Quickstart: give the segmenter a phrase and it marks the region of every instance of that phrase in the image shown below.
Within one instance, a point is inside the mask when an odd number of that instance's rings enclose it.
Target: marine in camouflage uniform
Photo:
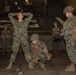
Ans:
[[[52,30],[52,37],[53,41],[52,39],[53,47],[54,52],[58,52],[59,49],[60,51],[60,30],[58,26],[58,22],[55,21],[53,24],[54,26]]]
[[[11,20],[12,23],[14,28],[13,38],[13,42],[12,47],[13,53],[11,55],[10,62],[7,68],[8,70],[12,68],[12,64],[14,63],[19,50],[20,44],[22,46],[25,58],[26,62],[27,62],[30,69],[32,69],[31,61],[31,57],[30,52],[28,40],[28,32],[27,31],[28,25],[33,16],[31,13],[24,13],[20,12],[18,13],[9,13],[9,15],[8,15],[10,20]],[[18,20],[14,19],[14,16],[17,16],[18,18]],[[23,21],[23,16],[27,16],[27,19],[26,17]]]
[[[2,46],[3,56],[5,52],[5,51],[9,54],[10,41],[9,38],[10,40],[10,33],[7,26],[5,26],[3,30],[1,35],[2,41]]]
[[[49,53],[47,48],[45,44],[43,43],[45,42],[40,41],[39,38],[38,34],[33,34],[31,37],[31,42],[32,40],[31,45],[31,49],[32,57],[32,61],[35,65],[35,63],[38,63],[42,66],[40,67],[44,69],[45,67],[44,63],[47,61],[50,61],[52,55]]]
[[[65,71],[75,71],[76,57],[76,41],[75,43],[72,39],[72,36],[71,31],[74,26],[76,26],[76,18],[73,14],[72,11],[73,13],[74,8],[72,6],[68,6],[64,9],[63,13],[65,13],[65,16],[68,18],[65,22],[63,26],[63,28],[61,32],[61,35],[63,35],[66,42],[66,48],[67,54],[69,58],[69,59],[71,62],[71,64],[70,65],[66,67]]]

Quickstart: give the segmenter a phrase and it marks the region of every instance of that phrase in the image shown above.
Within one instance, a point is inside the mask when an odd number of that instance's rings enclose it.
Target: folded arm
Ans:
[[[30,22],[31,18],[32,20],[33,14],[31,13],[23,13],[24,16],[27,16],[27,18],[25,18],[25,21]]]
[[[14,19],[14,16],[18,15],[18,13],[9,13],[8,16],[12,23],[15,23],[13,22],[17,19]]]

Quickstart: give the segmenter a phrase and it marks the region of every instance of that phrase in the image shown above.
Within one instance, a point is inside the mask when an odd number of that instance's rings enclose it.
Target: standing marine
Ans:
[[[9,38],[10,40],[10,33],[7,26],[6,25],[2,31],[1,37],[2,41],[2,54],[4,55],[6,51],[9,55],[10,42]]]
[[[63,12],[68,19],[66,20],[63,26],[63,30],[62,28],[60,36],[61,35],[63,35],[66,42],[66,50],[68,57],[70,61],[71,62],[69,66],[66,67],[65,71],[75,71],[76,57],[76,42],[74,40],[73,42],[72,36],[72,32],[71,32],[74,26],[75,28],[76,24],[76,18],[73,14],[73,12],[74,8],[71,6],[66,6],[68,7],[64,8]]]
[[[20,45],[21,45],[24,53],[25,59],[28,64],[28,66],[31,70],[32,69],[32,65],[31,60],[30,50],[28,40],[28,30],[27,32],[28,25],[33,16],[33,14],[31,13],[24,13],[21,12],[17,13],[9,13],[9,15],[8,15],[11,22],[12,22],[14,30],[13,34],[13,38],[12,49],[13,51],[10,58],[10,62],[7,68],[9,71],[12,67],[13,62],[14,63],[19,50]],[[13,17],[16,16],[19,18],[17,20]],[[27,16],[24,20],[23,17],[25,16]]]
[[[53,47],[54,52],[58,52],[60,49],[60,29],[58,25],[58,22],[56,21],[53,23],[54,27],[52,29],[52,37],[53,41],[52,39]]]

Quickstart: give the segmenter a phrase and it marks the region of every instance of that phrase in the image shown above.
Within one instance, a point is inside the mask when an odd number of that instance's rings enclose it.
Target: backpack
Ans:
[[[72,39],[75,43],[76,41],[76,26],[74,26],[71,31],[72,37]]]

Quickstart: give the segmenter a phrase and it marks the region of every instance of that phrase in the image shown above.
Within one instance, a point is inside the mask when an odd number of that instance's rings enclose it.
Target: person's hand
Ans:
[[[64,29],[61,29],[61,32],[64,32]]]

